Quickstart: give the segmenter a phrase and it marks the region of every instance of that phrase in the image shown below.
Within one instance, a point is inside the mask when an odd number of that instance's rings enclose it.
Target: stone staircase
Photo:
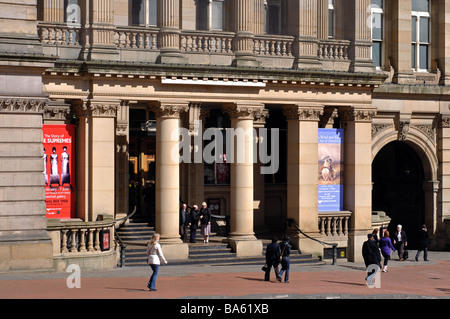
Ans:
[[[228,246],[228,244],[222,241],[226,238],[215,236],[213,233],[208,243],[203,243],[203,238],[198,230],[196,238],[197,243],[188,243],[189,247],[189,256],[188,260],[169,260],[169,265],[186,265],[205,264],[215,266],[240,265],[258,265],[262,267],[265,262],[265,250],[270,241],[268,240],[263,240],[263,252],[261,256],[240,258],[237,257]],[[147,266],[146,246],[151,236],[155,231],[153,227],[149,227],[146,223],[137,221],[132,221],[116,231],[122,240],[127,246],[125,250],[125,267]],[[291,264],[303,264],[318,263],[320,260],[309,255],[301,254],[294,249],[291,254]]]

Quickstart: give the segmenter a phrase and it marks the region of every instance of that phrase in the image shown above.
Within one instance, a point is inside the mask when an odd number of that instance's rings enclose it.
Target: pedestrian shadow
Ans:
[[[327,280],[323,280],[321,281],[335,284],[345,285],[360,286],[364,287],[367,285],[365,284],[357,283],[338,281]]]
[[[450,294],[450,289],[448,288],[434,288],[439,291],[444,292],[447,294]]]
[[[259,278],[245,277],[236,277],[236,278],[252,281],[258,281],[263,282],[264,280],[263,278]]]
[[[150,289],[140,288],[128,288],[112,287],[105,287],[105,289],[118,290],[129,292],[148,292],[149,290]]]

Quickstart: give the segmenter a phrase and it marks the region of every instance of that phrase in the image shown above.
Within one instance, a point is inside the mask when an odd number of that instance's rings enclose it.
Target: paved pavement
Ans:
[[[450,299],[450,252],[429,252],[429,262],[408,260],[402,262],[395,260],[390,261],[387,273],[380,273],[380,288],[369,289],[365,281],[365,268],[363,264],[346,262],[339,259],[337,265],[324,264],[300,265],[291,265],[290,281],[288,284],[276,282],[272,272],[271,282],[263,282],[264,275],[259,266],[212,266],[202,265],[174,266],[167,265],[160,267],[156,291],[150,292],[146,287],[150,271],[149,267],[129,267],[108,271],[81,271],[79,283],[81,288],[68,288],[68,282],[73,285],[78,282],[73,279],[74,273],[28,273],[0,274],[0,299],[121,299],[217,300],[230,298],[243,300],[284,299],[292,300],[305,299],[390,299],[394,298],[427,299]],[[412,257],[416,253],[411,251]]]

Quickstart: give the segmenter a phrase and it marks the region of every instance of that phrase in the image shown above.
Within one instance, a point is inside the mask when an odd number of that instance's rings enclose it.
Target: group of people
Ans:
[[[265,281],[270,281],[270,275],[271,269],[273,266],[277,281],[281,282],[283,274],[285,274],[284,281],[285,283],[289,283],[290,256],[292,245],[291,245],[289,236],[285,235],[281,243],[278,243],[278,238],[273,236],[271,243],[267,246],[266,251],[266,265],[262,268],[265,272]],[[281,263],[281,271],[278,269]]]
[[[383,272],[387,272],[388,263],[391,256],[391,251],[398,251],[399,261],[405,261],[408,257],[407,244],[407,239],[406,232],[402,229],[402,225],[398,225],[391,241],[389,231],[384,229],[382,231],[382,238],[378,239],[378,229],[374,229],[372,233],[368,235],[368,240],[363,244],[362,253],[366,267],[374,265],[382,269]],[[426,225],[423,225],[418,232],[418,250],[414,260],[418,261],[422,250],[424,253],[424,261],[428,261],[428,250],[429,240]],[[374,277],[375,277],[376,271],[372,269],[368,274],[366,280],[371,284]],[[383,265],[381,265],[381,255],[384,258]]]
[[[203,240],[204,244],[209,242],[209,237],[211,234],[211,212],[206,202],[203,202],[200,211],[197,205],[193,205],[193,206],[189,211],[187,206],[184,202],[180,209],[179,225],[180,237],[184,243],[187,239],[187,231],[189,227],[190,232],[190,236],[189,240],[192,244],[196,242],[196,233],[200,222],[201,234],[204,238]]]

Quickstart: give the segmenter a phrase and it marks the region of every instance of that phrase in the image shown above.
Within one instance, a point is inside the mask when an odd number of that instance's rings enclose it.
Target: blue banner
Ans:
[[[344,129],[319,129],[318,136],[318,155],[319,161],[318,184],[318,206],[319,212],[343,211],[343,206],[344,162],[343,158],[344,134]]]

